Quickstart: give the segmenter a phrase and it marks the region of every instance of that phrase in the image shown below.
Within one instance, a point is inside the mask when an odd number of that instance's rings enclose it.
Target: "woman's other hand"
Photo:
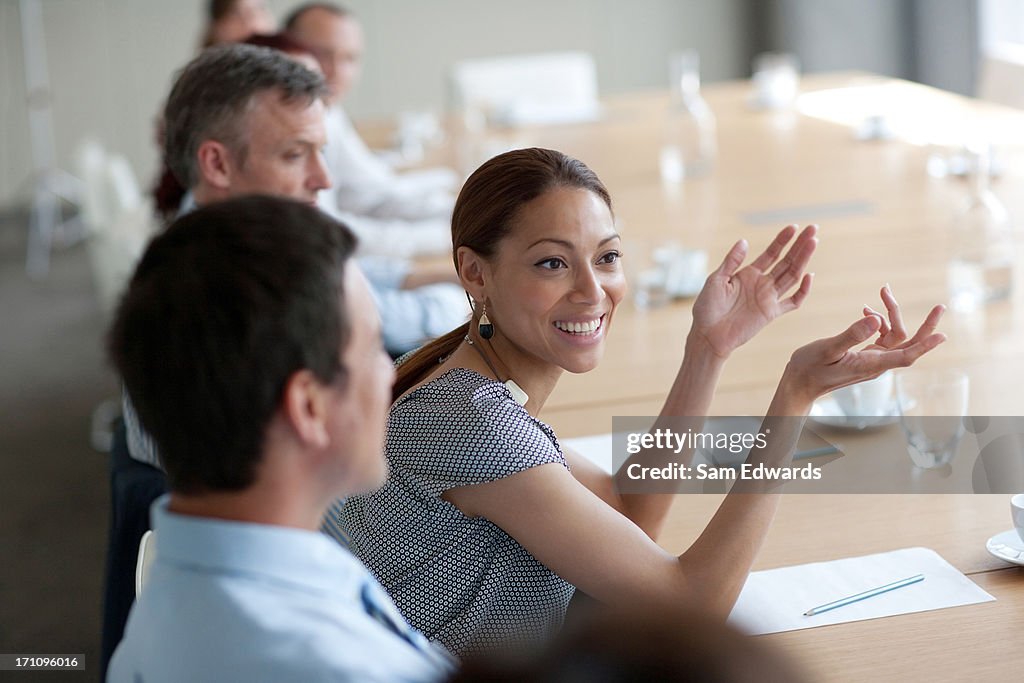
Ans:
[[[783,251],[798,229],[791,224],[782,230],[764,252],[748,265],[741,268],[748,249],[745,239],[737,242],[728,253],[719,268],[710,274],[693,307],[694,323],[690,333],[700,338],[714,354],[724,359],[774,319],[799,307],[810,292],[812,276],[804,271],[817,245],[817,226],[811,225],[803,230],[783,257]],[[799,287],[790,297],[785,295],[799,282]]]
[[[838,388],[874,378],[893,368],[910,366],[919,358],[946,340],[945,334],[934,332],[946,308],[940,305],[933,307],[914,335],[908,339],[898,304],[888,287],[883,287],[882,296],[889,318],[865,306],[865,316],[836,336],[815,341],[796,350],[787,365],[780,387],[799,407],[800,413],[819,397]],[[868,340],[876,333],[880,334],[876,341],[859,350],[852,348]]]

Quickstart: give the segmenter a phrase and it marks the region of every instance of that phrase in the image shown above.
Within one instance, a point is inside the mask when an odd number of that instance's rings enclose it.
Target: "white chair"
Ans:
[[[76,155],[76,170],[82,181],[81,216],[88,235],[87,251],[101,315],[108,320],[149,238],[155,230],[152,205],[144,197],[127,160],[120,156],[108,154],[98,141],[88,140],[79,145]],[[93,411],[91,425],[91,442],[94,449],[101,452],[109,452],[112,438],[111,424],[120,413],[120,400],[112,398],[101,402]]]
[[[77,156],[78,172],[84,183],[82,215],[90,236],[88,250],[93,277],[102,313],[107,317],[111,313],[146,244],[156,228],[151,202],[144,197],[128,161],[121,156],[109,154],[96,141],[88,141],[80,146]]]
[[[107,155],[102,146],[95,139],[89,139],[84,141],[79,145],[75,155],[75,170],[82,182],[80,211],[83,223],[88,232],[94,230],[109,221],[109,214],[104,196],[104,180]]]
[[[472,60],[456,63],[451,72],[452,93],[456,109],[486,113],[489,122],[501,125],[568,123],[597,119],[600,115],[596,68],[592,56],[582,52],[559,52]]]
[[[977,91],[977,96],[981,99],[1018,108],[1024,108],[1024,46],[1003,43],[993,45],[986,48],[981,58]]]
[[[135,579],[135,587],[136,597],[140,594],[147,579],[152,565],[156,557],[155,534],[154,530],[147,530],[141,538],[137,560]]]

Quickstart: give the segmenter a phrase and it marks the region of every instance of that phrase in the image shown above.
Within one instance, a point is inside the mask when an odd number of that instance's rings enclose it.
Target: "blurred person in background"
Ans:
[[[428,169],[398,173],[367,147],[341,106],[359,78],[364,48],[364,33],[359,21],[350,11],[336,4],[315,2],[301,5],[290,13],[285,22],[285,32],[312,52],[320,62],[328,89],[328,110],[326,120],[328,140],[325,156],[335,187],[324,195],[323,209],[349,223],[368,249],[376,249],[383,253],[444,253],[451,249],[449,222],[454,201],[455,175],[449,169]]]

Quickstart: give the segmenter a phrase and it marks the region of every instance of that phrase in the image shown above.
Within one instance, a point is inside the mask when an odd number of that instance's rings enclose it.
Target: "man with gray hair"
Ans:
[[[165,155],[173,173],[188,191],[181,211],[230,197],[254,193],[288,197],[311,203],[320,202],[319,191],[330,188],[333,181],[322,153],[327,144],[326,122],[328,89],[322,78],[282,52],[248,45],[233,45],[207,50],[186,67],[174,85],[165,110]],[[464,292],[456,284],[453,270],[419,269],[403,259],[379,255],[359,257],[359,264],[368,277],[382,323],[385,348],[396,357],[464,322],[468,314]],[[374,235],[363,232],[363,241],[370,241]]]
[[[323,122],[326,90],[322,77],[278,51],[247,45],[234,45],[207,50],[185,67],[173,87],[165,108],[165,156],[172,172],[193,197],[183,210],[244,194],[272,194],[315,204],[318,192],[331,185],[320,151],[326,143]]]
[[[173,87],[165,109],[165,154],[171,170],[189,190],[181,211],[246,194],[269,194],[316,204],[319,191],[332,186],[321,152],[326,143],[324,123],[326,89],[322,78],[282,52],[241,44],[207,49],[184,69]],[[460,290],[457,308],[452,306],[452,287],[410,270],[405,263],[376,258],[363,258],[358,260],[368,279],[381,317],[384,346],[392,353],[401,353],[446,330],[440,327],[461,323],[463,310]],[[129,401],[124,402],[129,449],[133,458],[156,466],[159,462],[153,443],[140,428]]]

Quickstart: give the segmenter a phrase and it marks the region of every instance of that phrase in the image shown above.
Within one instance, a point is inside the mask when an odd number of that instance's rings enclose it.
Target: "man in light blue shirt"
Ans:
[[[351,257],[355,240],[346,228],[313,207],[285,199],[254,196],[220,202],[180,218],[148,247],[120,305],[108,337],[110,357],[124,380],[142,425],[158,444],[172,492],[154,503],[155,559],[108,670],[108,681],[289,681],[293,680],[434,681],[450,673],[453,659],[408,625],[378,583],[351,554],[316,530],[328,505],[338,497],[368,491],[382,484],[386,471],[382,443],[394,372],[380,341],[380,325],[366,281]]]

